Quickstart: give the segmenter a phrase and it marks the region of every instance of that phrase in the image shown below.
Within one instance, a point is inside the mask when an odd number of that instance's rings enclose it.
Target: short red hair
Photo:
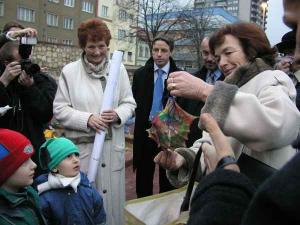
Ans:
[[[100,19],[96,18],[92,18],[87,20],[80,23],[77,33],[79,42],[79,46],[82,48],[85,48],[87,41],[104,41],[108,47],[111,39],[111,34],[106,24]]]

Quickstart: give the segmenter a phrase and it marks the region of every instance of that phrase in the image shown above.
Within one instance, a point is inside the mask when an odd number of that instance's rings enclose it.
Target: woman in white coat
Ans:
[[[108,48],[111,37],[110,31],[102,20],[93,18],[85,21],[81,23],[78,29],[78,34],[79,44],[83,51],[80,57],[80,59],[65,66],[62,70],[59,80],[58,88],[53,105],[54,117],[65,127],[65,136],[73,141],[80,148],[81,168],[84,173],[87,173],[94,140],[96,132],[106,132],[106,136],[95,183],[97,189],[103,197],[105,209],[107,216],[107,224],[116,225],[123,225],[123,209],[125,201],[125,152],[124,123],[133,115],[136,104],[132,94],[129,79],[125,68],[123,64],[121,66],[119,79],[114,93],[113,108],[100,114],[101,105],[103,101],[103,95],[108,75],[110,64],[108,57]]]
[[[264,172],[266,168],[271,170],[281,168],[297,152],[290,145],[297,136],[299,131],[300,115],[295,105],[296,92],[291,80],[284,72],[272,69],[275,62],[274,58],[276,51],[270,47],[270,44],[263,30],[253,23],[238,23],[224,26],[214,33],[210,39],[209,45],[218,60],[218,65],[225,77],[224,82],[218,82],[213,86],[185,72],[177,72],[170,74],[168,81],[168,88],[171,92],[171,95],[188,97],[198,99],[206,103],[201,113],[208,112],[216,119],[221,129],[228,138],[232,148],[236,151],[233,157],[239,158],[242,152],[248,163],[252,161],[255,168],[246,167],[244,172],[249,174],[258,168],[258,166],[263,166]],[[179,186],[188,181],[195,153],[204,139],[210,139],[204,131],[203,138],[195,142],[191,149],[181,148],[174,152],[168,151],[162,152],[155,158],[156,162],[172,171],[168,172],[170,181],[174,185]],[[260,172],[254,172],[252,179],[258,184],[267,177],[261,177]],[[208,170],[216,167],[207,163],[206,166]],[[214,149],[213,145],[209,146],[205,147]]]

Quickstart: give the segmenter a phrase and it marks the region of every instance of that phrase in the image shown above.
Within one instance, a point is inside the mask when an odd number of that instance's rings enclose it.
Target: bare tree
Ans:
[[[173,27],[177,24],[178,20],[177,18],[179,14],[179,7],[176,1],[172,0],[128,0],[125,5],[124,0],[122,3],[123,7],[132,8],[136,8],[136,19],[137,33],[142,36],[144,40],[148,45],[149,49],[153,49],[151,44],[153,39],[158,35],[168,35]]]
[[[180,19],[180,23],[179,23],[183,32],[182,33],[182,38],[188,40],[188,43],[190,43],[189,49],[193,56],[194,54],[196,58],[196,63],[199,70],[201,67],[201,59],[202,59],[200,50],[200,46],[203,39],[207,35],[214,30],[215,25],[213,23],[214,20],[212,19],[213,15],[213,9],[209,8],[198,8],[200,9],[187,10],[182,12]]]

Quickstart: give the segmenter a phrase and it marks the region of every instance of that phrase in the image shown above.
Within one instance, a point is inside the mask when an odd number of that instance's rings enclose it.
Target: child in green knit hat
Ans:
[[[66,138],[60,137],[62,138],[53,138],[46,141],[41,147],[39,152],[39,156],[41,167],[45,169],[49,169],[50,173],[39,176],[35,181],[41,201],[41,205],[44,215],[50,225],[62,224],[66,225],[71,224],[106,224],[106,216],[104,211],[102,198],[95,188],[92,187],[85,174],[80,172],[80,166],[79,151],[77,147],[73,142]]]

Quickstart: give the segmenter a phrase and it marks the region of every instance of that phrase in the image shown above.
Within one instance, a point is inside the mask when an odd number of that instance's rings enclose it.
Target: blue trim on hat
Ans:
[[[0,160],[1,160],[6,157],[9,153],[8,149],[4,146],[5,145],[0,144]]]

